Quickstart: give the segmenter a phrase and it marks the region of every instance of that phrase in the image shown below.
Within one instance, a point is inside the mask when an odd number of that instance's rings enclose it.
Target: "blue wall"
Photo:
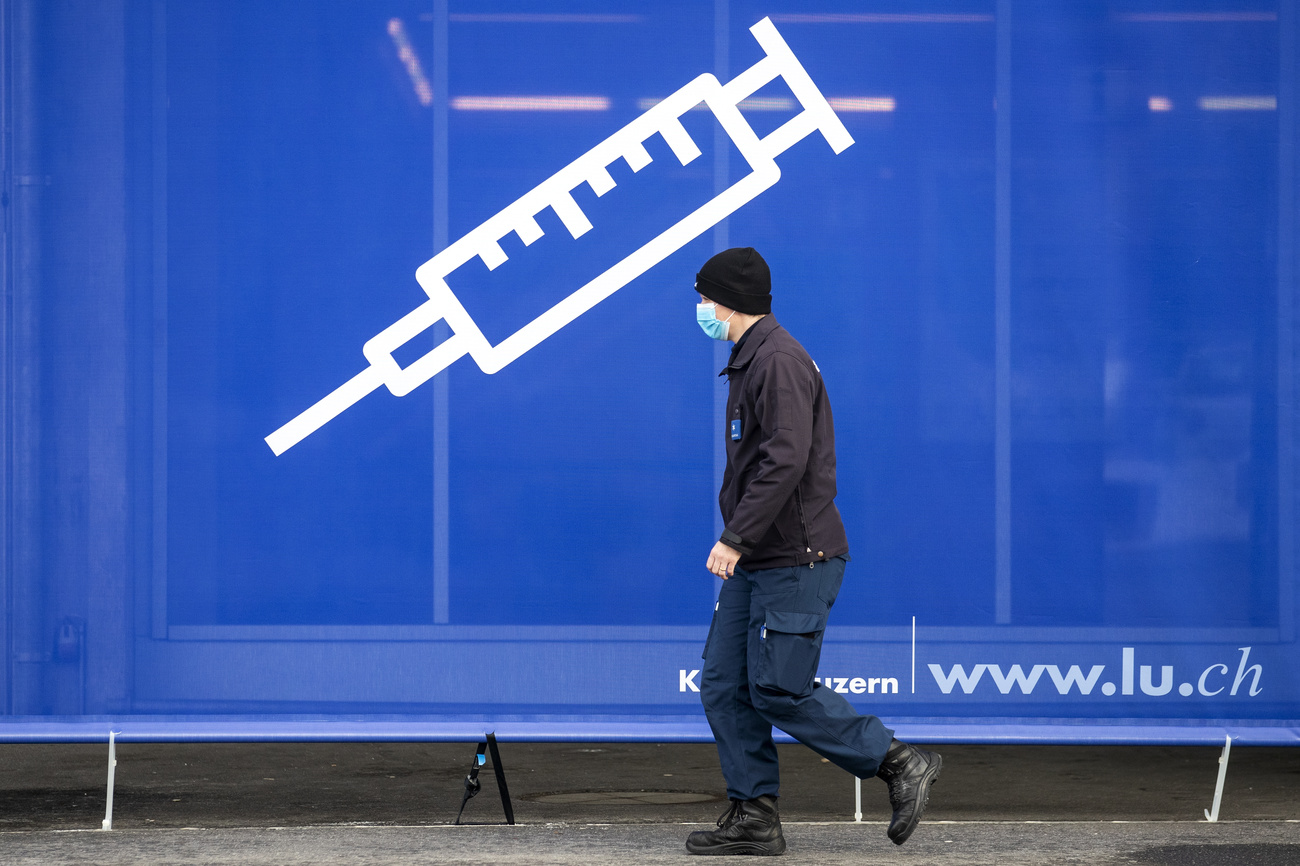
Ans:
[[[115,724],[161,736],[356,736],[458,736],[476,726],[539,736],[706,738],[694,672],[718,587],[701,565],[717,533],[725,353],[693,324],[693,273],[718,248],[752,244],[772,265],[775,314],[820,364],[836,411],[840,498],[854,558],[832,620],[821,673],[865,710],[930,739],[1205,740],[1291,741],[1300,725],[1300,667],[1296,661],[1296,2],[1095,2],[821,3],[813,13],[736,0],[644,4],[162,0],[9,4],[11,42],[5,398],[6,544],[0,739],[77,736]],[[368,366],[361,345],[428,299],[413,275],[419,265],[703,72],[725,83],[765,56],[748,28],[768,15],[855,141],[838,156],[817,132],[781,153],[776,184],[494,375],[465,357],[404,398],[380,388],[277,457],[263,438]],[[703,156],[683,166],[656,136],[644,170],[612,163],[613,191],[573,191],[595,228],[574,240],[548,209],[535,245],[502,239],[508,262],[491,272],[470,261],[447,281],[494,345],[751,170],[709,110],[681,116]],[[739,106],[760,137],[802,108],[779,79]],[[402,348],[407,365],[450,333],[441,322]]]

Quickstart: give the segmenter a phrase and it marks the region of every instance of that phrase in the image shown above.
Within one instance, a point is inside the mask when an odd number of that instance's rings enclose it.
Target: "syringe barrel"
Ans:
[[[724,85],[709,73],[697,77],[420,266],[415,277],[430,299],[366,342],[362,350],[371,366],[266,439],[278,455],[382,383],[397,397],[407,394],[467,353],[486,374],[498,371],[744,205],[781,178],[775,157],[812,132],[819,130],[836,154],[854,141],[771,21],[765,18],[749,29],[766,53],[765,57]],[[572,292],[495,346],[488,340],[446,282],[447,276],[477,257],[491,271],[508,261],[499,241],[513,231],[527,247],[543,235],[535,215],[551,208],[575,239],[593,227],[572,197],[572,191],[586,182],[599,197],[615,186],[607,166],[622,158],[635,173],[652,161],[642,142],[659,133],[683,165],[701,155],[678,118],[701,102],[707,106],[750,168],[751,172]],[[760,139],[740,111],[739,103],[778,77],[786,82],[802,109],[778,128]],[[402,368],[392,353],[442,320],[452,334],[408,366]]]
[[[854,141],[771,21],[765,18],[750,28],[766,56],[724,85],[709,73],[697,77],[421,266],[416,278],[432,299],[442,299],[440,309],[455,334],[465,336],[462,351],[469,353],[484,372],[494,373],[751,200],[781,177],[775,157],[816,129],[837,154]],[[545,312],[496,345],[490,343],[448,287],[445,278],[477,256],[490,271],[508,260],[499,242],[512,231],[528,246],[542,234],[535,215],[550,206],[576,239],[592,227],[573,200],[571,192],[585,181],[601,196],[614,186],[606,167],[622,157],[635,172],[651,161],[642,142],[660,133],[684,165],[701,153],[679,122],[681,115],[702,103],[709,108],[753,172],[682,220],[664,230],[591,281],[577,288]],[[739,109],[740,102],[779,77],[786,82],[802,109],[782,126],[760,139]],[[413,384],[417,371],[436,371],[439,367],[422,359],[401,375],[401,388]]]

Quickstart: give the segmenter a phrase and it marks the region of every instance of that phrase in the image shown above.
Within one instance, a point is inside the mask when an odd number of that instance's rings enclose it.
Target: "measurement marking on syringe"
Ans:
[[[403,396],[467,353],[485,373],[495,373],[753,199],[781,178],[775,157],[815,130],[820,132],[836,154],[852,144],[853,139],[769,19],[764,19],[749,29],[766,55],[723,87],[713,75],[700,75],[493,217],[421,265],[415,276],[430,299],[364,344],[362,352],[371,365],[266,438],[275,455],[281,454],[383,383],[394,395]],[[566,296],[499,343],[489,341],[445,279],[475,256],[492,271],[509,259],[499,241],[513,231],[527,247],[545,235],[536,217],[549,207],[575,240],[590,231],[593,225],[572,194],[584,182],[599,198],[616,186],[608,166],[621,157],[635,174],[653,161],[643,142],[658,133],[683,166],[702,155],[700,149],[678,118],[702,104],[710,110],[751,171]],[[803,109],[761,139],[737,106],[779,76]],[[391,354],[441,318],[451,329],[451,336],[404,368]]]
[[[489,270],[494,270],[507,261],[507,256],[498,241],[492,241],[484,244],[479,251],[479,256],[482,260]]]
[[[663,124],[659,132],[682,164],[686,165],[701,155],[701,151],[679,120],[675,119]]]
[[[559,195],[552,201],[551,207],[575,240],[594,227],[569,193],[565,192]]]
[[[528,216],[521,219],[514,229],[515,232],[525,246],[529,246],[537,240],[543,237],[544,233],[534,216]]]
[[[550,206],[575,238],[594,228],[591,219],[573,197],[574,189],[567,195],[557,194]],[[701,155],[701,151],[680,121],[674,119],[663,124],[659,133],[682,165],[686,165]],[[597,166],[590,171],[584,182],[599,199],[618,186],[607,166]],[[490,272],[508,261],[508,256],[500,245],[501,237],[491,241],[485,241],[477,255]],[[527,247],[545,235],[534,215],[523,219],[511,229]],[[653,157],[642,141],[645,156],[635,155],[634,159],[642,168],[653,163]]]
[[[630,144],[622,156],[633,172],[638,172],[643,168],[651,163],[652,159],[650,155],[640,140]]]
[[[587,182],[595,194],[599,197],[610,191],[616,186],[615,182],[606,167],[603,166],[593,172],[592,176],[588,178]]]

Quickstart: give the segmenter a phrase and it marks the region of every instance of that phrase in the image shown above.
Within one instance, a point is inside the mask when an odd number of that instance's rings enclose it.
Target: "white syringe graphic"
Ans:
[[[753,199],[781,178],[774,158],[817,129],[837,155],[854,141],[770,20],[765,18],[749,29],[767,56],[723,85],[711,74],[700,75],[419,267],[415,277],[430,299],[365,343],[362,351],[370,366],[266,438],[266,442],[278,456],[383,384],[395,396],[406,395],[467,353],[485,373],[494,374]],[[635,173],[652,162],[643,142],[658,133],[684,166],[702,153],[678,119],[703,101],[753,171],[499,343],[492,346],[444,279],[476,256],[492,271],[508,259],[498,242],[512,231],[528,246],[544,235],[535,216],[550,207],[575,239],[593,227],[570,193],[584,182],[600,197],[616,186],[606,166],[622,158]],[[760,139],[740,112],[741,102],[780,76],[802,107],[802,111]],[[404,369],[393,357],[393,352],[440,320],[446,321],[452,335]]]

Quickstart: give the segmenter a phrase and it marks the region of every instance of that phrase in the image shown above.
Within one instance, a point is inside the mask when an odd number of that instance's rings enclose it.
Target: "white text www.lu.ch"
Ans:
[[[1017,686],[1022,694],[1032,694],[1045,672],[1060,695],[1067,695],[1076,687],[1081,695],[1091,695],[1106,669],[1106,665],[1092,665],[1086,675],[1079,665],[1071,665],[1063,674],[1059,665],[1033,664],[1027,673],[1020,664],[1013,664],[1005,672],[999,664],[976,663],[968,673],[962,664],[954,664],[946,673],[941,665],[930,663],[928,667],[942,694],[951,694],[958,684],[964,694],[973,694],[986,673],[1002,695],[1010,694]],[[1206,697],[1214,697],[1226,691],[1236,697],[1243,686],[1248,686],[1242,693],[1254,697],[1261,693],[1262,664],[1249,664],[1251,647],[1241,647],[1235,676],[1230,676],[1230,667],[1223,663],[1212,664],[1200,671],[1199,676],[1178,685],[1177,693],[1186,698],[1196,694]],[[1158,683],[1153,676],[1155,667],[1151,665],[1137,665],[1135,647],[1122,647],[1120,685],[1109,681],[1101,683],[1101,693],[1108,696],[1118,693],[1126,696],[1135,694],[1135,683],[1144,695],[1157,697],[1169,694],[1174,690],[1175,678],[1173,665],[1161,665]]]

